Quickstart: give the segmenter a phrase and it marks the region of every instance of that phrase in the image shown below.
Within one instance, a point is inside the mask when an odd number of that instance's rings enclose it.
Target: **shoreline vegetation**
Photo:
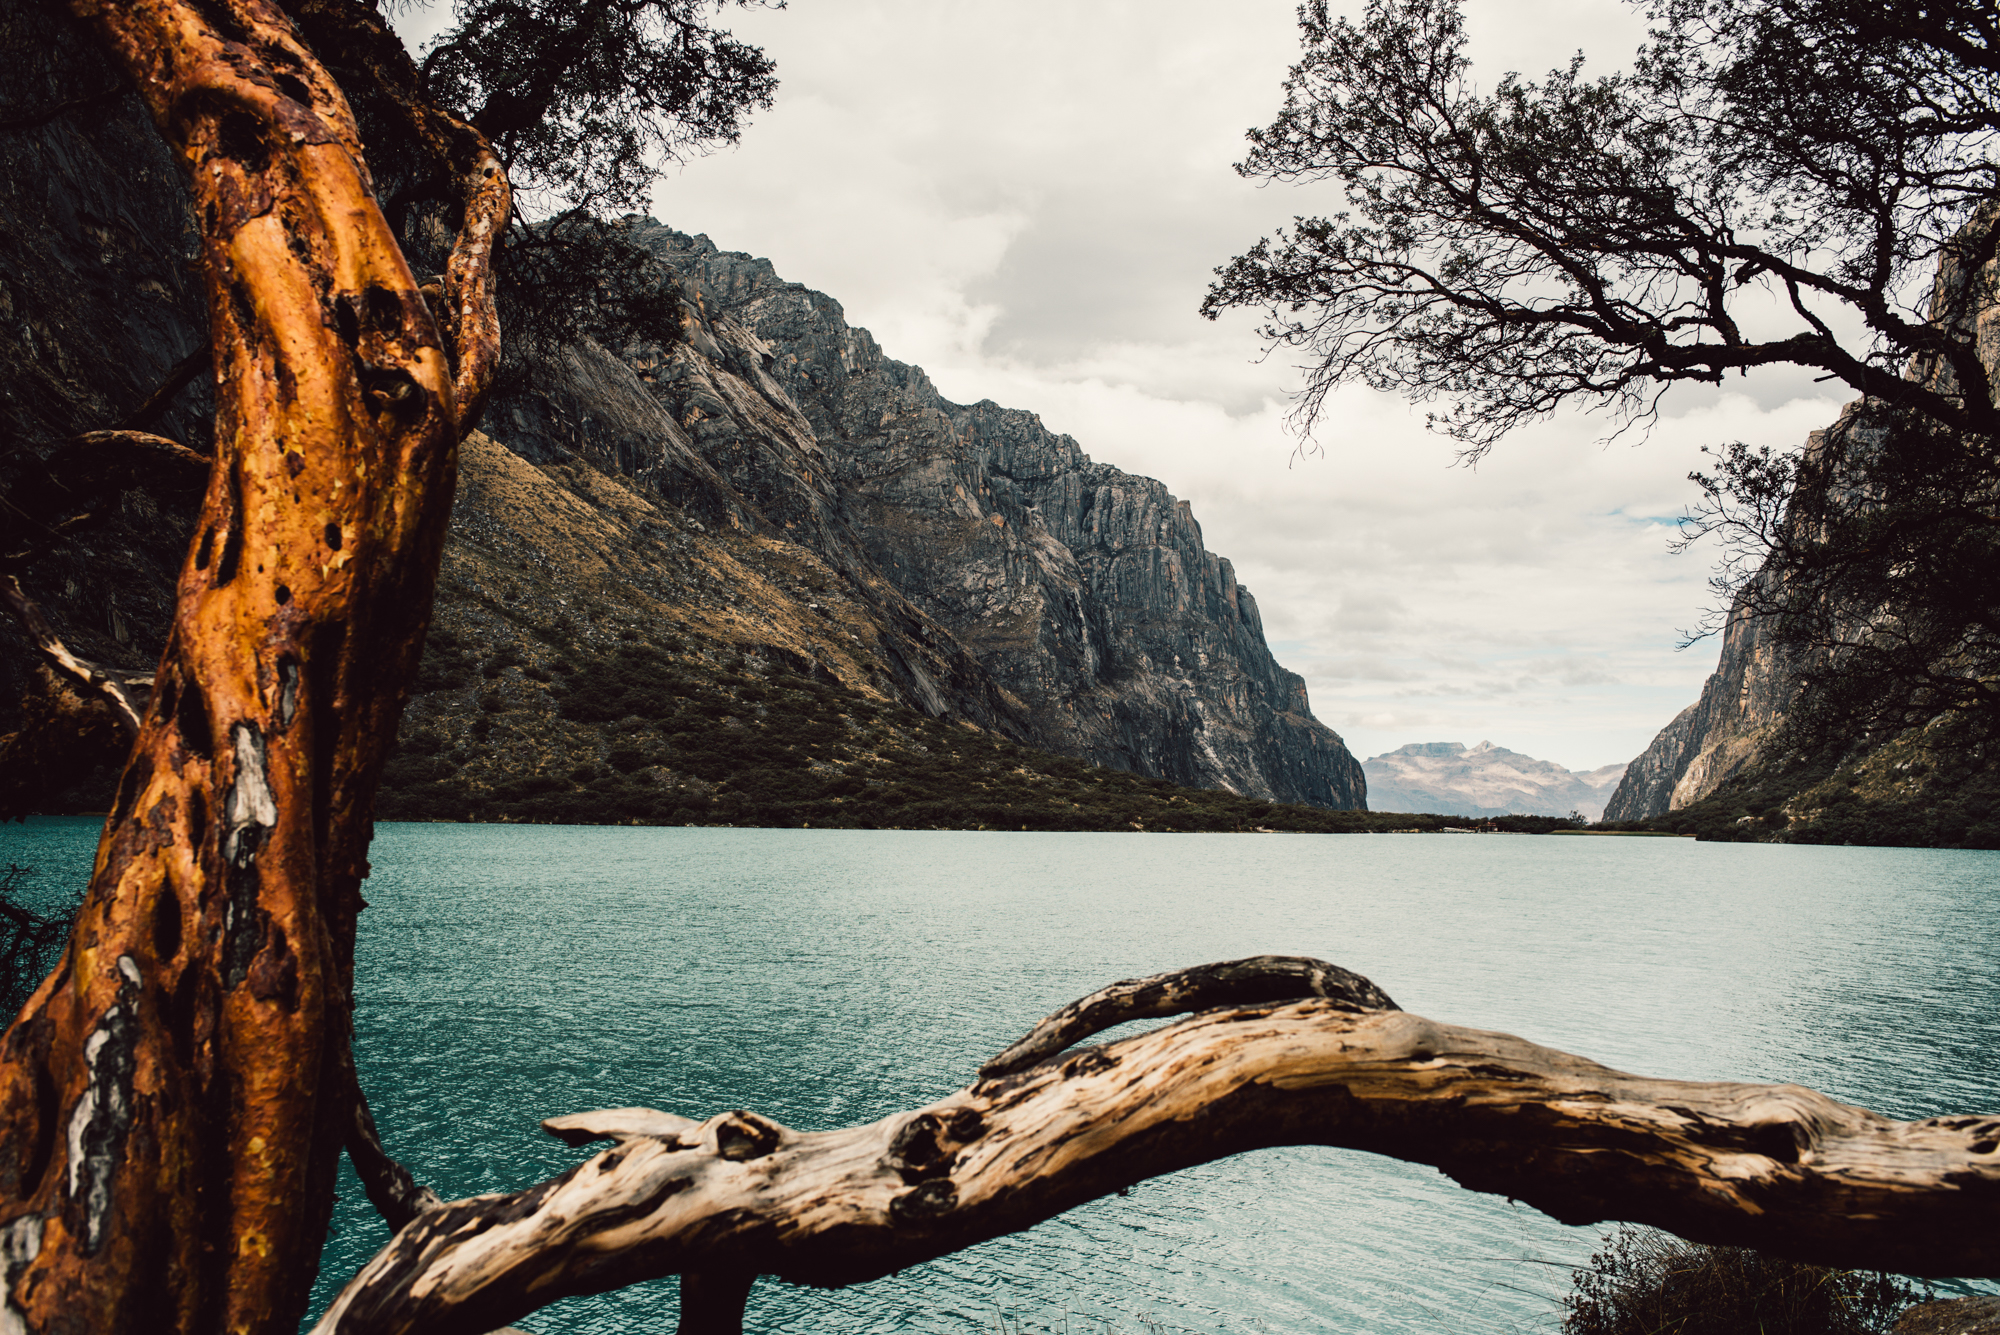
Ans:
[[[1195,788],[1029,748],[994,733],[861,694],[780,653],[727,654],[717,665],[630,640],[582,665],[560,657],[545,671],[520,663],[528,681],[545,676],[548,698],[564,721],[602,732],[600,759],[489,780],[467,769],[474,756],[448,747],[439,729],[410,729],[385,772],[377,818],[389,820],[894,829],[1112,832],[1425,833],[1472,826],[1535,835],[1571,825],[1566,818],[1516,815],[1475,823],[1462,816],[1340,810],[1262,800],[1215,789]],[[470,729],[474,740],[491,742],[507,711],[485,709]]]
[[[776,647],[691,643],[652,627],[596,632],[559,622],[498,635],[433,628],[398,746],[386,763],[375,813],[383,821],[797,828],[1189,833],[1427,834],[1481,833],[1690,838],[1700,840],[2000,848],[2000,772],[1960,774],[1958,801],[1917,811],[1914,792],[1899,806],[1896,789],[1924,759],[1869,757],[1880,776],[1829,766],[1808,789],[1810,810],[1783,799],[1795,776],[1729,785],[1690,807],[1645,820],[1587,824],[1580,816],[1455,814],[1340,810],[1270,801],[1176,783],[1027,747],[991,731],[929,715],[841,683],[812,659]],[[69,795],[43,814],[102,814]]]

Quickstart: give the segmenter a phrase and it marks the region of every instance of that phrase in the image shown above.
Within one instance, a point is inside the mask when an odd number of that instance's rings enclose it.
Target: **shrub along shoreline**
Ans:
[[[580,665],[563,659],[544,672],[516,662],[545,687],[562,720],[600,735],[597,758],[506,772],[481,762],[479,748],[451,745],[442,729],[418,726],[387,764],[376,813],[383,820],[898,829],[1325,833],[1426,833],[1471,828],[1538,835],[1573,826],[1566,818],[1515,815],[1479,822],[1462,816],[1334,810],[1259,800],[1219,790],[1186,787],[1021,746],[999,735],[863,695],[774,659],[711,665],[640,643],[625,643]],[[508,711],[487,709],[471,726],[471,741],[486,742]]]

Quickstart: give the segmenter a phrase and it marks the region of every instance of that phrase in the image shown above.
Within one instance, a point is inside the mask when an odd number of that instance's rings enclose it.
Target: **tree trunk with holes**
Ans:
[[[180,576],[177,613],[68,952],[0,1046],[0,1331],[289,1331],[304,1314],[331,1208],[337,1156],[350,1126],[352,950],[376,781],[421,650],[449,510],[463,407],[482,397],[483,383],[455,385],[437,326],[377,205],[348,103],[277,7],[259,0],[75,2],[130,77],[189,175],[202,236],[216,381],[218,446],[193,547]],[[491,374],[491,288],[484,269],[495,217],[505,217],[505,177],[490,169],[451,293],[484,317],[457,321],[461,370]]]

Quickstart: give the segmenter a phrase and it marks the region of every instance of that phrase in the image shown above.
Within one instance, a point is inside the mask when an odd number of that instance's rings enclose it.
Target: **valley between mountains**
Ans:
[[[383,818],[1071,829],[1424,829],[1505,812],[1584,817],[1711,838],[1995,846],[2000,788],[1980,743],[1937,726],[1895,739],[1857,739],[1852,756],[1801,767],[1764,754],[1804,679],[1756,621],[1733,617],[1710,688],[1632,764],[1576,773],[1496,747],[1421,742],[1362,764],[1311,711],[1303,680],[1272,657],[1255,599],[1167,485],[1098,461],[1026,410],[946,401],[919,368],[894,360],[828,296],[786,281],[766,262],[634,216],[627,220],[674,336],[615,348],[584,337],[518,364],[466,444],[428,651],[377,806]],[[158,662],[204,470],[123,464],[84,498],[47,471],[63,442],[125,420],[168,384],[149,429],[210,453],[213,403],[196,357],[208,338],[179,172],[130,97],[89,118],[60,118],[0,141],[0,427],[17,446],[0,464],[21,588],[72,651],[138,677]],[[10,620],[0,623],[0,811],[96,811],[108,807],[127,742],[101,700],[53,668]],[[54,542],[43,518],[89,504]],[[1426,819],[1367,816],[1368,807],[1451,813]]]

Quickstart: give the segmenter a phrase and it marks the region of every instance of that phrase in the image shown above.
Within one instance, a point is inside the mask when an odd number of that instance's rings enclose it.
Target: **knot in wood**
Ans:
[[[1063,1062],[1061,1069],[1064,1078],[1074,1078],[1092,1075],[1108,1070],[1116,1065],[1115,1061],[1101,1046],[1086,1049]]]
[[[777,1124],[755,1114],[739,1110],[724,1115],[715,1126],[716,1152],[720,1158],[734,1162],[748,1161],[763,1157],[775,1151],[783,1139],[784,1129]]]
[[[362,360],[360,364],[360,382],[371,409],[377,413],[388,412],[400,423],[408,425],[422,416],[425,404],[425,392],[406,369],[395,366],[381,366]]]
[[[955,1185],[948,1179],[939,1178],[923,1182],[891,1200],[889,1210],[892,1222],[902,1227],[922,1227],[941,1219],[957,1207],[958,1201]]]
[[[975,1107],[961,1107],[945,1118],[931,1112],[919,1113],[905,1121],[893,1135],[884,1162],[907,1183],[918,1183],[938,1179],[947,1175],[959,1149],[984,1131],[984,1118]]]

